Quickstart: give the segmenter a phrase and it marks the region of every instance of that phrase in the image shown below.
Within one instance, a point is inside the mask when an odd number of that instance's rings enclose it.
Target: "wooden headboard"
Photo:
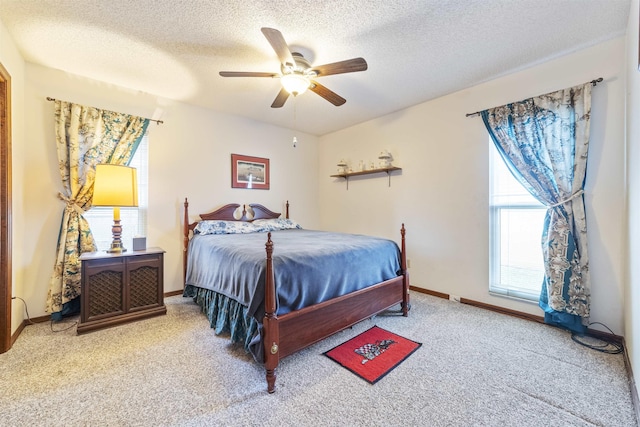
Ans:
[[[259,204],[240,205],[238,204],[228,204],[212,212],[199,215],[202,220],[218,220],[239,221],[250,222],[259,219],[266,219],[279,218],[282,214],[274,212]],[[234,215],[239,207],[243,207],[241,218],[236,218]],[[250,212],[246,211],[249,206]],[[288,201],[287,203],[287,212],[288,210]],[[250,217],[247,215],[253,213]],[[286,217],[288,218],[288,212]]]
[[[249,222],[259,219],[268,219],[279,218],[281,214],[272,211],[260,204],[250,204],[246,205],[234,204],[227,204],[216,210],[208,213],[198,214],[202,221],[209,220],[219,220]],[[184,207],[183,242],[183,284],[186,277],[186,271],[189,240],[195,227],[199,221],[189,223],[188,201],[185,197]],[[242,214],[240,218],[236,218],[233,214],[242,206]],[[286,204],[285,218],[289,219],[289,203],[287,199]],[[246,211],[248,206],[250,212]]]

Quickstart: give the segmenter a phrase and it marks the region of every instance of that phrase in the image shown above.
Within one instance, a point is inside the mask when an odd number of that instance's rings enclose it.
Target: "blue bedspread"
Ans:
[[[277,296],[277,313],[280,315],[343,295],[401,275],[400,251],[396,243],[390,240],[368,236],[297,229],[272,231],[272,240],[274,244],[273,265]],[[230,333],[233,342],[243,342],[246,350],[259,362],[263,362],[263,344],[261,338],[262,322],[264,315],[264,304],[267,232],[246,234],[196,235],[190,241],[185,291],[184,296],[193,297],[207,315],[216,333]]]
[[[401,275],[400,260],[400,251],[396,243],[387,239],[360,235],[296,229],[271,232],[274,245],[273,263],[277,295],[277,314],[283,314],[340,296]],[[264,292],[266,257],[265,246],[267,238],[266,232],[249,234],[195,235],[190,242],[186,284],[211,290],[231,298],[248,308],[247,314],[261,322],[264,315]]]

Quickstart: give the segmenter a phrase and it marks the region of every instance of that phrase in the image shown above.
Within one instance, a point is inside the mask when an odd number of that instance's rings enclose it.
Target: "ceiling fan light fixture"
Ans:
[[[310,61],[300,52],[292,51],[279,30],[273,28],[263,27],[261,31],[277,55],[280,62],[280,74],[265,72],[219,71],[221,77],[248,77],[281,78],[282,86],[272,104],[270,108],[281,108],[292,94],[296,97],[309,89],[335,106],[342,106],[346,100],[326,87],[316,82],[316,78],[325,76],[363,71],[367,70],[368,66],[364,58],[360,57],[322,65],[311,66]]]
[[[295,96],[299,95],[305,92],[310,86],[310,82],[308,78],[302,74],[294,72],[290,74],[286,74],[281,77],[281,81],[282,85],[286,91]]]

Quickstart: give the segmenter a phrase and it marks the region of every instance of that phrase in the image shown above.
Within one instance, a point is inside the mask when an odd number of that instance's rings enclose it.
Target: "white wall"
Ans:
[[[488,295],[489,238],[488,231],[488,176],[489,138],[480,117],[466,118],[465,114],[561,89],[602,77],[605,81],[593,89],[590,153],[587,176],[586,195],[592,282],[592,320],[604,323],[617,334],[623,334],[623,317],[624,171],[624,95],[625,81],[624,58],[625,39],[619,38],[525,70],[322,137],[320,141],[319,185],[322,227],[333,230],[369,233],[398,239],[400,224],[406,222],[408,253],[412,285],[542,316],[537,304]],[[335,172],[338,159],[348,158],[354,166],[361,160],[375,159],[382,148],[388,148],[395,158],[394,165],[404,168],[400,174],[392,176],[390,188],[386,176],[351,179],[347,192],[344,181],[328,177]]]
[[[28,152],[24,146],[24,72],[25,64],[13,41],[2,22],[0,20],[0,61],[11,77],[11,133],[12,153],[11,157],[12,167],[12,224],[11,228],[12,238],[12,296],[24,294],[24,275],[30,263],[31,254],[26,251],[21,231],[25,229],[27,225],[24,215],[25,209],[24,202],[25,182],[19,178],[23,166],[27,160]],[[23,320],[24,306],[20,300],[16,299],[12,301],[11,334],[15,332]]]
[[[640,226],[638,219],[640,215],[640,119],[640,72],[638,68],[639,0],[633,0],[629,16],[627,31],[627,48],[626,52],[627,64],[627,110],[626,114],[627,144],[627,166],[628,226],[627,281],[624,310],[625,314],[625,337],[626,347],[636,383],[639,384],[640,366],[640,352],[637,347],[640,343],[640,289]]]
[[[182,223],[184,198],[189,197],[191,221],[196,219],[198,213],[208,212],[227,203],[260,203],[275,211],[283,210],[286,199],[291,202],[291,215],[303,224],[316,228],[319,220],[316,195],[317,183],[317,137],[296,133],[299,141],[297,148],[292,147],[293,131],[238,117],[223,114],[96,81],[27,63],[25,77],[25,107],[29,122],[23,142],[29,153],[28,162],[14,170],[15,179],[26,184],[25,191],[16,198],[24,201],[24,209],[20,213],[28,227],[17,231],[13,242],[24,242],[24,252],[29,255],[28,265],[24,266],[23,285],[17,295],[26,299],[32,316],[44,315],[49,278],[53,267],[57,238],[63,207],[56,194],[62,189],[58,170],[54,130],[53,103],[45,100],[46,96],[106,109],[153,118],[161,109],[163,125],[150,124],[150,139],[149,204],[147,246],[159,246],[165,250],[165,292],[182,289]],[[231,153],[270,158],[271,177],[270,190],[231,189]]]

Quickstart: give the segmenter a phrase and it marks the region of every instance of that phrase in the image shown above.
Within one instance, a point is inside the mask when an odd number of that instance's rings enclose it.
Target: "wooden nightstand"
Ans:
[[[166,314],[166,307],[163,300],[163,255],[165,251],[159,248],[151,248],[141,251],[129,251],[117,254],[102,252],[83,253],[80,258],[82,271],[81,292],[81,315],[77,330],[78,334],[154,316]]]

